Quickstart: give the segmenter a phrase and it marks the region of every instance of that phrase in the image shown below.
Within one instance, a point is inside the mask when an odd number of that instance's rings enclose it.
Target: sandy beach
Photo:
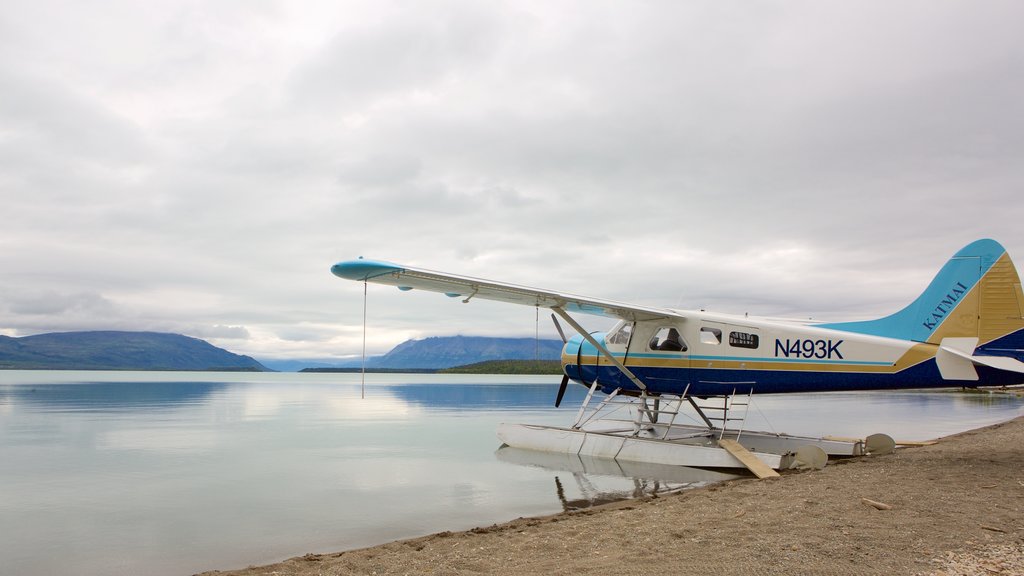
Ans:
[[[448,532],[362,549],[326,554],[309,554],[276,564],[233,571],[205,572],[204,576],[396,574],[882,574],[1024,574],[1024,416],[1008,422],[943,438],[934,445],[899,449],[894,454],[835,462],[820,471],[785,473],[782,477],[768,480],[744,479],[654,498],[619,502],[581,511],[538,518],[522,518],[507,523],[455,533]]]

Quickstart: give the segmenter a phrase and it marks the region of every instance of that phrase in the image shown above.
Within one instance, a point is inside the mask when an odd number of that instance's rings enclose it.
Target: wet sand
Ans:
[[[210,574],[245,576],[267,575],[430,574],[850,574],[1024,574],[1024,422],[1024,418],[943,438],[936,445],[899,449],[893,454],[839,461],[820,471],[785,473],[782,477],[768,480],[740,479],[705,488],[640,500],[623,501],[581,511],[515,521],[456,533],[447,532],[368,548],[329,554],[310,554],[273,565]],[[864,499],[887,505],[888,509],[873,507]]]

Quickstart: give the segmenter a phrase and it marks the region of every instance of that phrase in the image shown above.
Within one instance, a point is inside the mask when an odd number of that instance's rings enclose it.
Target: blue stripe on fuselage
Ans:
[[[1023,380],[1020,374],[978,366],[979,381],[963,381],[943,380],[933,358],[896,373],[829,372],[737,369],[725,369],[630,367],[631,371],[646,384],[650,393],[681,394],[685,391],[694,396],[745,393],[753,382],[754,393],[783,393],[899,389],[993,386],[1019,384]],[[636,387],[613,366],[580,366],[585,382],[589,385],[597,376],[602,392],[609,393],[616,388],[636,392]],[[571,373],[576,374],[577,366],[570,366]]]

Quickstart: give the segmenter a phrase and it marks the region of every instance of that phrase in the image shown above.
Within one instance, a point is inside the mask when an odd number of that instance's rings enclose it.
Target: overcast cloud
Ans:
[[[1019,38],[1024,6],[1018,2],[716,2],[242,1],[0,1],[0,334],[20,336],[53,331],[115,329],[180,332],[256,358],[322,358],[359,354],[363,286],[331,276],[331,264],[358,256],[644,304],[842,320],[891,313],[916,296],[950,255],[972,240],[991,236],[1024,262],[1024,45]],[[526,336],[535,334],[535,310],[370,286],[368,351],[381,354],[408,337],[457,334]],[[541,335],[555,336],[545,315],[541,316]]]

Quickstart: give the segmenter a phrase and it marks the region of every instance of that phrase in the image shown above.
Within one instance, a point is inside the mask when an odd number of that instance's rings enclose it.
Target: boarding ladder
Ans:
[[[686,394],[685,390],[682,396],[668,395],[649,396],[644,390],[638,397],[620,397],[621,388],[615,389],[595,407],[588,410],[592,397],[598,386],[596,380],[592,385],[580,408],[572,428],[578,430],[592,420],[597,419],[598,414],[602,414],[601,421],[617,421],[632,427],[632,436],[638,436],[642,432],[653,433],[657,430],[663,430],[662,439],[667,437],[680,411]],[[611,416],[621,409],[626,409],[634,414],[630,417],[619,419]],[[669,421],[665,424],[663,416],[670,416]],[[628,428],[619,431],[627,432]]]
[[[636,409],[636,415],[634,419],[634,436],[639,435],[642,429],[653,432],[661,420],[663,431],[660,439],[666,439],[670,432],[680,411],[685,393],[681,396],[654,396],[652,400],[646,393],[641,394]],[[670,417],[667,423],[660,417],[664,415]]]
[[[742,433],[752,399],[754,382],[705,382],[710,384],[729,385],[735,386],[730,394],[711,396],[702,399],[686,396],[688,401],[702,419],[709,429],[718,431],[719,440],[731,427],[731,423],[739,423],[737,427],[732,427],[738,438]],[[737,394],[737,388],[747,388],[748,392],[744,394]]]
[[[751,402],[754,382],[707,382],[714,384],[733,386],[732,393],[696,398],[688,394],[689,386],[679,395],[662,395],[650,396],[644,391],[638,397],[626,398],[620,396],[621,388],[615,389],[594,408],[590,408],[590,403],[598,385],[595,380],[580,408],[572,428],[578,430],[602,414],[601,421],[618,421],[632,427],[632,436],[639,436],[641,432],[652,433],[664,439],[668,438],[685,401],[693,407],[709,430],[721,439],[726,432],[735,432],[737,440],[742,433]],[[626,419],[617,419],[610,416],[621,408],[630,408],[632,416]],[[745,394],[737,390],[748,390]],[[620,431],[626,432],[628,428]]]

